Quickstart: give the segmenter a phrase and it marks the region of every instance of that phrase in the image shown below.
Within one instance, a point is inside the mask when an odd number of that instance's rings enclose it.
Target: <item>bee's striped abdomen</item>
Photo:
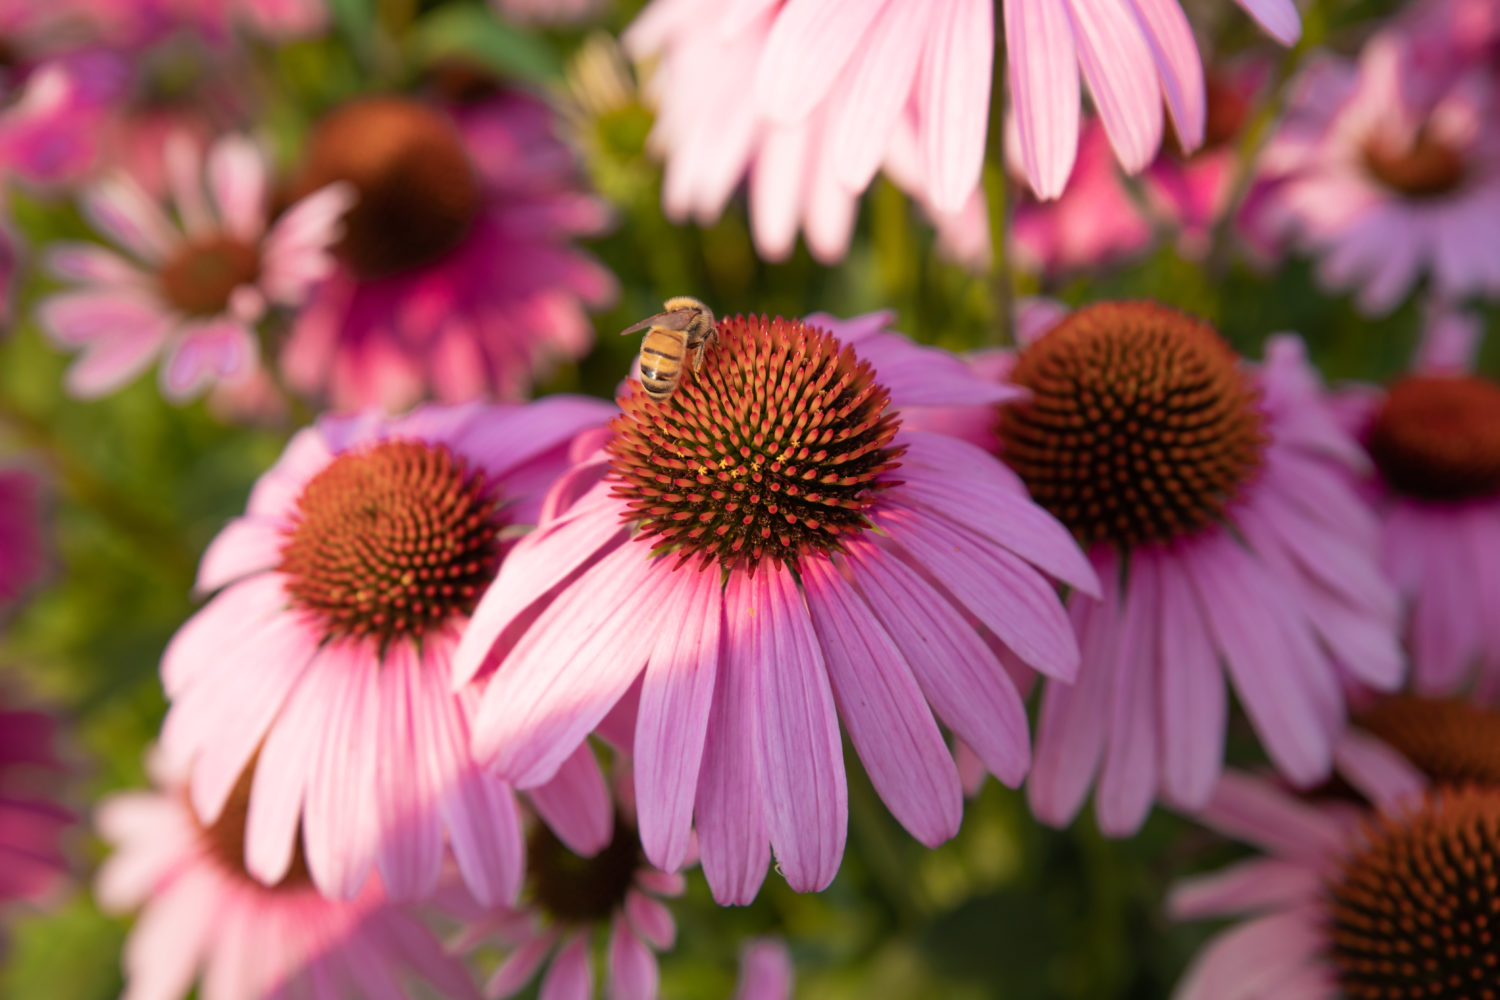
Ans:
[[[669,397],[680,381],[685,343],[685,338],[682,334],[659,327],[652,327],[643,339],[640,355],[640,366],[642,385],[649,397],[659,400]]]

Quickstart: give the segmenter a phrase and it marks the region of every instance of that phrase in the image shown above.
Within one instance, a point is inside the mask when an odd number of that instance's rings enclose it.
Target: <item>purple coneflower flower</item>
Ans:
[[[520,818],[511,787],[483,771],[470,753],[470,727],[479,692],[449,689],[451,655],[468,616],[509,546],[508,531],[535,520],[544,490],[562,467],[572,436],[605,420],[610,409],[602,402],[561,396],[525,407],[430,407],[401,418],[327,418],[298,434],[251,494],[246,515],[233,521],[211,544],[200,567],[199,590],[220,592],[175,635],[162,661],[163,683],[172,702],[161,743],[174,768],[189,766],[192,808],[208,822],[217,822],[241,774],[258,759],[248,805],[244,867],[267,886],[281,881],[295,860],[299,830],[311,880],[328,896],[353,898],[374,863],[389,894],[399,899],[428,895],[438,883],[445,836],[469,890],[487,905],[513,898],[524,866]],[[532,791],[532,803],[570,845],[587,854],[610,837],[610,806],[599,768],[587,747],[574,749],[550,786]]]
[[[307,190],[338,180],[350,182],[360,195],[337,250],[340,264],[297,318],[281,361],[289,381],[302,391],[324,395],[338,408],[378,406],[394,411],[431,395],[450,403],[494,395],[521,397],[550,362],[582,356],[592,344],[593,330],[583,307],[604,305],[615,295],[614,278],[570,241],[599,231],[606,222],[605,206],[578,189],[572,156],[556,137],[546,105],[516,92],[489,96],[452,113],[406,97],[367,98],[342,106],[320,122],[310,140],[300,185]]]
[[[300,850],[272,886],[263,884],[248,872],[244,852],[252,772],[247,768],[215,820],[206,824],[194,814],[181,781],[161,781],[157,790],[116,794],[100,805],[96,818],[100,834],[116,848],[100,869],[95,893],[102,907],[115,912],[141,911],[124,949],[125,1000],[181,1000],[200,982],[202,995],[240,1000],[287,995],[347,1000],[369,997],[405,1000],[437,994],[456,1000],[478,997],[467,971],[414,915],[390,902],[374,880],[348,902],[325,898],[315,888]]]
[[[200,156],[186,140],[173,143],[168,159],[176,222],[130,177],[118,174],[85,192],[82,207],[95,226],[130,254],[130,258],[93,244],[65,242],[53,246],[47,257],[52,272],[80,286],[47,298],[39,307],[42,322],[57,344],[83,353],[66,375],[69,392],[93,397],[120,388],[161,356],[160,385],[167,398],[183,402],[217,381],[232,382],[252,377],[259,364],[258,324],[272,305],[296,306],[333,265],[326,251],[339,234],[339,219],[353,198],[348,185],[330,185],[293,205],[268,227],[267,164],[250,139],[226,136]]]
[[[1030,764],[1026,717],[1007,663],[1071,680],[1079,652],[1049,576],[1094,593],[1098,582],[1066,531],[1028,499],[1017,479],[981,450],[958,439],[904,429],[899,405],[995,402],[1014,390],[982,382],[952,356],[858,327],[875,366],[826,330],[807,322],[741,317],[719,323],[717,343],[668,400],[655,403],[631,380],[605,446],[562,482],[555,512],[516,548],[478,608],[454,663],[457,684],[495,663],[474,728],[476,753],[522,787],[546,781],[622,698],[638,686],[634,749],[636,799],[645,856],[667,872],[682,867],[695,821],[704,869],[717,900],[746,903],[759,891],[773,846],[782,872],[795,890],[821,889],[833,879],[844,853],[847,801],[839,718],[892,814],[926,845],[952,837],[962,816],[959,777],[937,722],[944,723],[1013,786]]]
[[[1075,592],[1068,607],[1083,653],[1076,684],[1046,684],[1029,793],[1035,814],[1053,825],[1070,822],[1097,776],[1096,815],[1103,831],[1120,836],[1137,830],[1157,796],[1188,810],[1204,804],[1222,767],[1227,708],[1225,671],[1275,767],[1301,786],[1326,778],[1344,715],[1341,670],[1383,690],[1399,683],[1403,665],[1395,638],[1396,598],[1375,565],[1376,520],[1345,479],[1365,462],[1357,444],[1337,427],[1296,339],[1274,338],[1263,367],[1248,369],[1210,325],[1153,302],[1107,302],[1079,308],[1024,347],[1007,377],[1031,395],[1001,412],[1000,453],[1040,504],[1076,533],[1103,583],[1103,600]]]

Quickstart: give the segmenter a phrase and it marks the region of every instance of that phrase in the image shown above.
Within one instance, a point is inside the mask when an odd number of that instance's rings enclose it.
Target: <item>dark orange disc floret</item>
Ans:
[[[1254,387],[1229,346],[1209,324],[1154,302],[1104,302],[1076,310],[1020,354],[1010,379],[1031,391],[1031,399],[1006,407],[1000,425],[1004,460],[1022,477],[1035,499],[1067,525],[1086,544],[1103,541],[1123,547],[1184,537],[1214,523],[1258,470],[1266,438]]]
[[[1459,375],[1417,375],[1393,383],[1368,435],[1366,447],[1385,480],[1394,490],[1425,501],[1451,502],[1500,494],[1500,385],[1479,377]]]
[[[617,815],[612,841],[593,857],[581,857],[573,853],[543,824],[536,825],[527,841],[527,891],[532,902],[554,920],[572,924],[601,924],[608,921],[613,913],[622,908],[637,871],[644,862],[636,831]]]
[[[840,550],[842,537],[867,528],[866,513],[878,492],[894,484],[888,476],[903,449],[892,444],[900,421],[870,366],[823,329],[779,318],[736,317],[720,321],[717,341],[708,350],[701,370],[694,373],[688,360],[680,387],[664,402],[650,400],[634,379],[620,401],[623,412],[611,423],[615,433],[609,447],[617,483],[614,493],[627,502],[627,518],[662,551],[677,552],[680,564],[693,557],[728,568],[757,565],[763,558],[794,566],[803,552]]]
[[[179,311],[191,316],[213,316],[228,311],[231,295],[238,287],[252,283],[259,277],[261,264],[259,248],[229,236],[221,235],[184,245],[162,265],[158,278],[161,293],[166,302]]]
[[[1401,694],[1383,698],[1357,717],[1360,726],[1397,750],[1429,778],[1438,783],[1477,783],[1500,786],[1500,712],[1463,698],[1427,698]]]
[[[395,439],[342,454],[309,481],[298,500],[292,525],[286,534],[280,568],[293,604],[317,617],[330,637],[369,636],[383,643],[402,636],[417,638],[457,617],[469,614],[497,569],[499,559],[500,501],[486,476],[443,444]]]
[[[1472,786],[1431,791],[1423,804],[1402,815],[1376,821],[1366,830],[1367,841],[1329,882],[1330,960],[1341,988],[1339,995],[1354,1000],[1500,1000],[1500,807],[1500,793]]]
[[[446,113],[415,100],[392,97],[369,97],[343,105],[318,123],[309,141],[306,163],[296,189],[306,194],[335,181],[348,181],[357,189],[358,199],[344,219],[345,236],[336,249],[342,258],[360,278],[373,279],[409,271],[436,261],[459,244],[469,232],[482,207],[484,192],[461,135]]]

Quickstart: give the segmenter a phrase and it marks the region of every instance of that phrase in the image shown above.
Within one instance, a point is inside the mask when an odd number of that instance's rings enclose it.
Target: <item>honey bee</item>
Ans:
[[[713,313],[705,304],[691,297],[680,296],[666,300],[663,312],[639,322],[621,331],[622,335],[646,329],[639,356],[642,385],[648,397],[658,402],[666,402],[681,383],[684,359],[689,352],[696,352],[691,363],[694,373],[701,369],[705,353],[717,338],[716,321]]]

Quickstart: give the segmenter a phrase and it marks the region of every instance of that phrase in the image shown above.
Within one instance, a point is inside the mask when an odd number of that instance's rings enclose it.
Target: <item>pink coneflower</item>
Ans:
[[[1368,774],[1359,787],[1376,805],[1369,811],[1342,801],[1318,804],[1295,800],[1276,788],[1241,775],[1227,775],[1201,819],[1214,828],[1258,848],[1266,855],[1181,883],[1173,892],[1169,908],[1183,919],[1230,917],[1241,921],[1211,940],[1198,955],[1173,994],[1175,1000],[1218,1000],[1231,996],[1245,1000],[1379,1000],[1412,997],[1455,1000],[1493,995],[1497,984],[1493,920],[1500,903],[1495,870],[1500,867],[1500,791],[1480,786],[1446,786],[1423,791],[1420,779],[1400,767]]]
[[[652,1000],[658,996],[659,973],[656,952],[673,948],[677,923],[661,898],[681,896],[685,887],[684,876],[657,871],[644,861],[636,832],[624,818],[618,818],[610,842],[592,858],[578,858],[544,827],[537,826],[528,840],[528,869],[521,899],[516,906],[497,908],[469,920],[461,945],[467,948],[496,938],[507,954],[482,988],[487,1000],[510,997],[524,989],[550,958],[550,965],[541,977],[540,997],[588,1000],[594,996],[594,939],[608,937],[604,995],[621,1000]]]
[[[194,815],[181,782],[165,781],[158,790],[129,792],[109,797],[95,817],[100,834],[116,848],[100,869],[95,893],[102,908],[115,912],[141,911],[124,948],[125,1000],[180,1000],[200,982],[203,996],[245,998],[308,996],[338,1000],[379,996],[396,1000],[440,995],[461,1000],[478,996],[466,970],[416,917],[389,901],[374,880],[350,901],[330,900],[317,893],[300,852],[273,886],[264,885],[248,872],[244,849],[252,775],[247,769],[217,819],[207,824]]]
[[[1356,64],[1329,57],[1304,73],[1283,126],[1262,159],[1262,178],[1269,183],[1265,212],[1268,227],[1320,258],[1319,279],[1330,289],[1354,289],[1360,310],[1381,315],[1399,304],[1425,272],[1442,298],[1500,294],[1500,243],[1491,238],[1491,221],[1500,216],[1500,134],[1490,127],[1500,109],[1498,63],[1464,63],[1459,50],[1465,42],[1455,27],[1451,57],[1444,66],[1416,60],[1400,28],[1390,28],[1369,41]]]
[[[1500,384],[1449,365],[1455,352],[1438,335],[1428,346],[1429,359],[1438,367],[1420,369],[1395,381],[1382,393],[1352,392],[1345,399],[1346,416],[1373,460],[1374,474],[1365,481],[1380,517],[1382,566],[1407,605],[1406,635],[1413,654],[1413,685],[1423,694],[1453,693],[1475,683],[1477,696],[1489,701],[1500,698],[1500,624],[1493,610],[1500,606]],[[1462,322],[1452,317],[1439,317],[1438,324]]]
[[[1325,779],[1344,717],[1341,670],[1381,690],[1398,684],[1403,666],[1395,637],[1397,602],[1374,562],[1377,523],[1344,478],[1364,457],[1333,421],[1298,340],[1273,338],[1263,367],[1248,369],[1210,325],[1154,302],[1105,302],[1076,310],[1021,350],[1007,378],[1031,392],[1030,400],[1006,406],[1000,419],[1001,455],[1038,501],[1080,538],[1104,587],[1102,601],[1075,592],[1068,606],[1083,654],[1076,684],[1046,684],[1029,793],[1034,813],[1051,824],[1071,821],[1097,775],[1096,818],[1106,834],[1125,835],[1138,829],[1157,796],[1188,810],[1204,804],[1222,767],[1227,710],[1225,671],[1261,742],[1279,771],[1301,786]]]
[[[56,720],[47,714],[0,706],[0,906],[15,900],[41,901],[54,892],[65,880],[69,866],[61,848],[61,837],[74,820],[73,814],[39,792],[42,787],[32,778],[45,774],[47,780],[55,783],[55,773],[64,770],[55,748]],[[0,554],[6,550],[0,540]]]
[[[268,197],[266,163],[250,139],[226,136],[200,157],[187,142],[177,143],[169,155],[176,222],[129,177],[118,174],[84,194],[83,209],[95,226],[134,258],[92,244],[62,242],[51,249],[47,260],[53,273],[79,286],[48,298],[39,307],[41,322],[59,345],[83,351],[67,375],[68,391],[87,398],[120,388],[161,356],[160,383],[164,395],[175,401],[187,400],[215,382],[249,378],[259,364],[258,324],[272,305],[295,306],[332,265],[327,250],[339,234],[339,219],[353,197],[346,185],[332,185],[294,204],[268,229],[266,223]]]
[[[22,468],[0,469],[0,611],[12,604],[30,588],[43,573],[45,558],[42,534],[40,483],[35,475]]]
[[[198,581],[200,591],[222,590],[177,633],[165,652],[161,676],[172,705],[163,729],[162,748],[176,766],[191,766],[190,797],[197,815],[216,822],[241,772],[259,754],[246,828],[245,867],[264,884],[277,884],[290,869],[300,835],[312,881],[328,896],[353,898],[374,863],[390,896],[402,899],[430,894],[439,879],[445,835],[469,890],[487,905],[513,897],[524,865],[518,806],[509,786],[482,771],[468,750],[478,691],[449,689],[451,654],[470,611],[508,548],[508,528],[532,522],[574,435],[605,420],[604,403],[561,395],[526,407],[430,407],[401,418],[327,418],[298,434],[251,494],[246,515],[232,522],[206,550]],[[533,791],[533,805],[569,844],[588,853],[609,838],[609,801],[596,762],[585,747],[572,754],[550,786]]]
[[[607,220],[603,205],[576,188],[574,161],[556,137],[546,105],[530,97],[510,93],[488,97],[453,114],[409,98],[367,98],[340,107],[319,124],[310,141],[301,186],[307,190],[339,179],[353,184],[360,196],[338,250],[341,265],[297,318],[281,361],[290,382],[304,392],[323,394],[337,407],[404,407],[430,394],[454,402],[489,395],[520,396],[552,361],[582,356],[594,336],[584,308],[605,305],[615,294],[614,278],[569,241],[599,231]]]
[[[1010,397],[1014,390],[985,384],[943,353],[871,339],[885,357],[873,365],[822,328],[798,321],[739,317],[719,323],[717,343],[667,402],[654,402],[631,380],[605,446],[570,476],[568,504],[517,545],[475,613],[454,663],[458,684],[494,664],[475,724],[475,753],[522,787],[545,781],[635,684],[640,688],[634,740],[635,792],[645,856],[665,871],[682,867],[695,820],[705,874],[720,902],[747,902],[757,894],[774,846],[781,872],[799,892],[827,886],[842,858],[848,816],[840,717],[877,790],[898,820],[926,845],[952,837],[962,816],[959,782],[939,718],[1014,786],[1030,764],[1026,720],[1005,661],[1071,679],[1079,652],[1048,575],[1093,592],[1098,583],[1067,532],[1027,499],[1017,480],[984,452],[962,441],[902,428],[901,398],[962,404]]]
[[[758,253],[768,260],[790,257],[800,230],[814,259],[832,264],[846,255],[856,220],[859,196],[882,167],[897,186],[915,195],[938,228],[940,249],[965,265],[983,265],[988,253],[987,219],[977,184],[952,206],[938,206],[929,195],[915,123],[902,119],[869,151],[868,173],[855,184],[838,177],[827,110],[821,107],[801,121],[780,126],[765,119],[744,92],[766,44],[779,7],[756,10],[705,1],[653,5],[625,32],[624,45],[635,58],[656,65],[646,88],[659,107],[649,146],[666,162],[662,204],[669,218],[709,224],[718,218],[741,182],[747,179],[751,229]]]

